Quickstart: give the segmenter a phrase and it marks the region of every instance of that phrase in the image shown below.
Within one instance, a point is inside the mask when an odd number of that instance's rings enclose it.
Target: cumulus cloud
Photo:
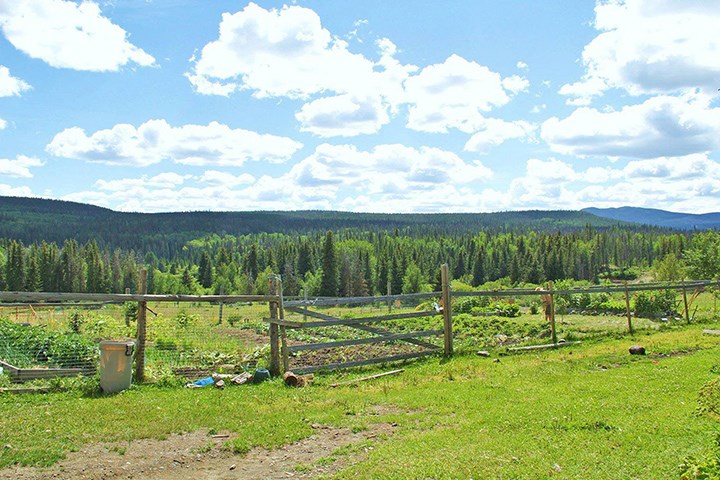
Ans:
[[[358,89],[371,89],[375,83],[374,63],[361,55],[351,53],[346,42],[336,37],[323,27],[319,17],[313,10],[298,6],[286,6],[279,10],[275,9],[267,10],[251,2],[241,12],[223,14],[219,29],[219,38],[205,45],[187,76],[199,93],[218,94],[206,87],[213,87],[227,95],[240,88],[252,90],[257,97],[275,97],[306,98],[310,95],[329,91],[339,93],[357,93]]]
[[[465,145],[464,150],[468,151],[482,153],[487,153],[490,148],[501,144],[512,139],[534,139],[534,133],[538,126],[525,121],[513,121],[511,122],[494,118],[489,118],[484,120],[481,128],[475,133],[471,137]]]
[[[86,201],[127,211],[238,210],[347,209],[369,211],[388,211],[393,207],[399,211],[445,211],[456,207],[465,211],[477,210],[479,204],[470,202],[470,198],[481,200],[473,190],[475,184],[488,182],[493,173],[479,161],[466,162],[451,152],[429,147],[414,148],[401,145],[379,145],[370,150],[362,150],[353,145],[339,145],[321,144],[316,150],[285,173],[277,176],[264,175],[256,178],[248,174],[234,175],[222,170],[208,170],[198,177],[168,173],[150,177],[98,180],[91,191],[77,192],[62,198],[77,201]],[[364,198],[373,199],[370,203],[365,203]]]
[[[164,120],[150,120],[137,127],[127,124],[118,124],[110,129],[100,130],[90,135],[78,127],[69,128],[57,134],[46,148],[49,153],[59,157],[74,158],[96,163],[142,167],[168,160],[181,164],[196,165],[221,165],[238,167],[249,160],[277,163],[287,161],[303,145],[289,138],[258,133],[242,129],[233,129],[226,125],[215,122],[204,125],[185,125],[174,128]]]
[[[432,185],[452,183],[463,184],[486,180],[492,177],[492,172],[479,161],[467,163],[454,153],[436,148],[422,147],[418,149],[401,145],[379,145],[370,151],[363,151],[352,145],[334,145],[324,144],[317,147],[314,153],[297,164],[291,169],[289,176],[301,187],[327,186],[334,189],[347,188],[354,188],[373,193],[387,193],[427,188]]]
[[[720,38],[717,34],[720,16],[717,2],[674,0],[611,0],[598,3],[595,9],[596,16],[594,26],[600,33],[583,49],[582,58],[586,71],[582,81],[562,86],[560,93],[574,97],[575,104],[588,104],[592,97],[599,95],[611,88],[620,88],[633,95],[670,93],[699,88],[708,91],[715,91],[720,73]]]
[[[234,187],[251,184],[255,183],[256,179],[252,175],[245,173],[237,176],[225,172],[214,170],[209,170],[199,177],[199,182],[215,185],[220,185],[230,187]]]
[[[9,69],[3,65],[0,65],[0,97],[19,96],[22,92],[32,88],[26,82],[11,75]]]
[[[19,155],[14,159],[8,159],[0,158],[0,175],[17,178],[32,178],[33,174],[30,170],[31,168],[43,166],[44,164],[41,160],[23,155]]]
[[[224,13],[220,24],[218,39],[205,45],[197,56],[191,59],[192,65],[186,76],[199,94],[229,96],[239,90],[248,90],[256,97],[284,97],[308,101],[297,114],[302,130],[324,137],[335,136],[352,136],[377,132],[389,119],[388,111],[395,113],[404,96],[402,82],[418,67],[400,64],[395,57],[398,48],[385,37],[375,41],[379,59],[372,60],[363,55],[350,52],[348,43],[324,29],[318,15],[311,9],[299,6],[286,6],[280,9],[265,9],[251,2],[242,10],[234,14]]]
[[[0,118],[0,130],[6,129],[7,123],[4,119]]]
[[[0,0],[0,28],[7,39],[14,47],[33,58],[39,59],[54,67],[96,72],[115,71],[130,63],[142,66],[151,66],[156,61],[153,57],[128,41],[128,33],[102,14],[99,5],[91,1],[76,2],[61,0]]]
[[[301,130],[309,132],[321,137],[343,136],[347,137],[378,132],[381,127],[389,122],[390,118],[387,112],[387,108],[378,97],[360,98],[345,94],[337,96],[320,98],[305,104],[296,115],[296,119],[301,123]]]
[[[138,187],[143,188],[173,188],[183,184],[190,175],[182,175],[172,172],[167,172],[150,177],[145,176],[135,179],[128,179],[106,180],[101,179],[95,182],[95,187],[102,190],[114,192],[123,191],[128,191]]]
[[[15,187],[5,184],[0,184],[0,196],[19,197],[35,197],[30,187],[25,186]]]
[[[662,156],[679,156],[710,151],[720,147],[720,108],[712,108],[705,102],[667,96],[657,96],[649,99],[642,104],[627,106],[618,111],[601,111],[586,107],[580,108],[564,119],[553,117],[543,123],[541,135],[554,151],[567,154],[584,155],[626,156],[640,158],[654,158]]]
[[[444,133],[453,128],[468,133],[473,133],[482,127],[485,121],[484,114],[509,102],[512,95],[527,88],[528,82],[520,77],[514,76],[503,79],[500,74],[492,71],[487,67],[465,59],[457,55],[451,55],[444,63],[427,66],[420,73],[405,80],[406,100],[410,105],[407,126],[415,130],[429,132]]]

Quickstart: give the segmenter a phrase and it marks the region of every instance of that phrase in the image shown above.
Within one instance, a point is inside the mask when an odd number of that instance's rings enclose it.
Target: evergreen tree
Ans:
[[[309,242],[305,240],[301,244],[298,252],[297,271],[298,275],[302,277],[308,272],[313,270],[313,266],[314,262],[313,257],[313,253]]]
[[[320,287],[320,296],[334,297],[337,296],[339,291],[338,278],[339,275],[338,268],[337,254],[334,242],[332,230],[326,233],[322,248],[322,279]]]
[[[198,281],[204,288],[208,288],[212,285],[213,281],[213,271],[212,262],[209,254],[207,251],[203,251],[198,266]]]

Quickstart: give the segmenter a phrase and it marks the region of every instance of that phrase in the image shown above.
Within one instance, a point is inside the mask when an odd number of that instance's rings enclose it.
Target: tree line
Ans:
[[[505,232],[404,234],[398,229],[387,231],[340,230],[309,234],[262,233],[236,236],[208,235],[188,242],[170,259],[152,252],[103,248],[94,240],[81,244],[75,240],[67,240],[61,245],[51,242],[24,244],[19,240],[0,240],[0,290],[16,291],[105,292],[121,293],[129,289],[134,293],[139,269],[148,269],[148,293],[191,294],[243,294],[267,292],[269,274],[281,274],[285,295],[344,296],[408,293],[439,290],[439,265],[449,263],[452,277],[474,287],[500,279],[508,285],[534,284],[568,278],[596,282],[604,278],[632,278],[634,270],[654,268],[658,274],[668,277],[681,273],[696,278],[712,278],[720,272],[720,234],[714,231],[693,234],[623,227],[600,229],[588,227],[566,232]]]

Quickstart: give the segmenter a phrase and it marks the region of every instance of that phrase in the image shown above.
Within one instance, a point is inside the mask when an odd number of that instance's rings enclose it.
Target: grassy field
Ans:
[[[98,396],[92,382],[64,392],[41,395],[0,395],[0,467],[17,464],[48,465],[88,443],[164,437],[172,433],[205,429],[240,433],[226,447],[240,454],[257,445],[274,448],[313,434],[313,423],[362,430],[379,421],[399,424],[396,433],[376,443],[362,462],[336,473],[336,478],[493,478],[502,479],[557,478],[561,479],[680,478],[679,466],[687,456],[704,457],[713,454],[720,425],[714,417],[698,411],[698,391],[720,371],[720,338],[701,334],[703,328],[719,328],[710,324],[681,326],[600,341],[591,337],[578,346],[530,354],[481,357],[468,352],[446,361],[436,358],[407,365],[404,374],[341,388],[329,388],[330,382],[367,374],[369,370],[318,377],[310,388],[288,389],[278,380],[255,386],[192,390],[172,386],[142,385],[110,397]],[[628,346],[638,343],[648,348],[647,356],[629,356]],[[313,466],[298,465],[298,472]]]

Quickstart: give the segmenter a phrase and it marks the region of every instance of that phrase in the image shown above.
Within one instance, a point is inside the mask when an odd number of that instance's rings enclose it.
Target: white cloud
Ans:
[[[560,90],[561,94],[577,97],[575,104],[588,104],[592,97],[601,94],[610,87],[624,89],[632,95],[670,93],[699,88],[709,92],[718,89],[717,80],[720,76],[720,37],[716,34],[720,23],[720,9],[717,2],[677,0],[613,0],[597,2],[595,27],[600,33],[583,49],[582,60],[586,68],[586,73],[580,82],[563,86]]]
[[[54,67],[88,71],[118,71],[122,66],[132,63],[142,66],[151,66],[156,61],[153,57],[129,42],[127,32],[102,15],[99,5],[91,1],[76,2],[61,0],[0,0],[0,28],[10,43],[16,48],[33,58],[40,59]]]
[[[0,196],[19,197],[35,197],[30,187],[25,186],[15,187],[5,184],[0,184]]]
[[[251,175],[246,173],[236,176],[225,172],[214,170],[208,170],[198,179],[200,182],[215,185],[220,185],[230,187],[234,187],[251,184],[255,183],[256,179]]]
[[[22,80],[11,76],[9,69],[3,65],[0,65],[0,97],[19,96],[22,92],[31,88],[29,84]]]
[[[390,40],[383,38],[376,41],[379,58],[375,61],[350,51],[347,43],[324,28],[319,17],[313,10],[298,6],[286,6],[281,9],[265,9],[251,2],[243,10],[233,14],[225,13],[220,24],[218,39],[205,45],[198,56],[191,59],[192,68],[185,74],[199,94],[228,96],[239,90],[247,90],[257,97],[281,97],[309,100],[296,115],[302,129],[322,137],[337,136],[351,136],[374,133],[390,120],[388,111],[394,114],[404,98],[403,81],[418,67],[400,64],[394,57],[398,49]]]
[[[400,145],[379,145],[367,152],[352,145],[336,145],[322,144],[310,155],[291,168],[289,172],[275,177],[265,175],[257,179],[247,174],[236,176],[220,170],[209,170],[198,176],[184,176],[168,173],[152,177],[129,178],[114,180],[98,180],[91,191],[73,193],[63,199],[78,201],[88,201],[100,205],[111,205],[122,210],[131,211],[234,210],[284,210],[344,208],[369,211],[387,211],[396,207],[404,211],[446,211],[456,207],[465,211],[477,210],[478,204],[469,200],[482,201],[473,191],[474,183],[484,183],[493,176],[492,172],[479,161],[466,162],[453,153],[435,148],[425,147],[417,149]],[[361,198],[370,198],[373,202],[366,204]]]
[[[595,109],[584,107],[578,109],[565,119],[552,118],[543,123],[541,135],[554,151],[567,154],[586,155],[623,156],[641,158],[654,158],[662,156],[679,156],[710,151],[720,147],[720,108],[710,108],[706,102],[666,96],[661,96],[648,99],[642,104],[623,107],[620,111],[601,112]]]
[[[451,127],[467,133],[473,133],[483,126],[485,121],[484,114],[511,101],[509,96],[528,87],[527,81],[515,75],[504,79],[497,73],[492,71],[487,67],[467,60],[457,55],[451,55],[444,63],[427,66],[418,74],[407,79],[405,83],[407,101],[410,105],[407,126],[414,130],[446,133]]]
[[[174,128],[164,120],[150,120],[137,127],[127,124],[119,124],[109,129],[98,131],[89,136],[79,127],[69,128],[57,134],[46,149],[51,155],[113,165],[146,166],[168,160],[181,164],[239,166],[249,160],[277,163],[286,161],[303,145],[289,138],[258,133],[242,129],[233,129],[226,125],[215,122],[205,125],[185,125]]]
[[[95,187],[101,190],[113,192],[126,192],[136,188],[173,188],[183,184],[189,176],[185,176],[172,172],[167,172],[151,177],[144,176],[136,179],[128,179],[106,180],[101,179],[95,182]]]
[[[381,127],[389,122],[389,116],[387,112],[387,107],[383,105],[380,98],[358,98],[347,95],[321,98],[305,104],[296,115],[296,119],[301,123],[301,130],[310,132],[321,137],[343,136],[347,137],[378,132]]]
[[[295,98],[306,98],[310,95],[325,92],[348,93],[359,88],[372,88],[366,82],[374,77],[374,63],[361,55],[351,53],[346,42],[332,35],[321,24],[320,18],[313,10],[298,6],[286,6],[279,10],[266,10],[251,2],[241,11],[234,14],[224,13],[220,25],[218,39],[204,46],[188,77],[200,94],[217,94],[210,86],[227,94],[241,88],[253,90],[257,97],[280,96]]]
[[[475,133],[472,136],[465,145],[464,150],[473,152],[486,153],[490,147],[496,146],[512,139],[532,139],[537,126],[525,121],[516,121],[510,122],[499,119],[489,118],[484,120],[481,128]]]
[[[527,63],[523,61],[519,61],[516,63],[516,67],[521,70],[528,70],[529,67]]]
[[[406,192],[415,189],[423,190],[437,184],[465,184],[487,180],[493,176],[492,172],[479,161],[467,163],[454,153],[436,148],[422,147],[418,149],[401,145],[378,145],[371,151],[362,151],[353,145],[334,145],[324,144],[317,147],[314,153],[295,165],[288,174],[300,187],[314,187],[323,186],[335,190],[350,188],[358,189],[368,193]]]
[[[0,158],[0,175],[18,178],[33,178],[30,168],[43,166],[44,164],[41,160],[23,155],[19,155],[14,159],[6,159]]]
[[[7,123],[4,119],[0,118],[0,130],[6,129]]]

